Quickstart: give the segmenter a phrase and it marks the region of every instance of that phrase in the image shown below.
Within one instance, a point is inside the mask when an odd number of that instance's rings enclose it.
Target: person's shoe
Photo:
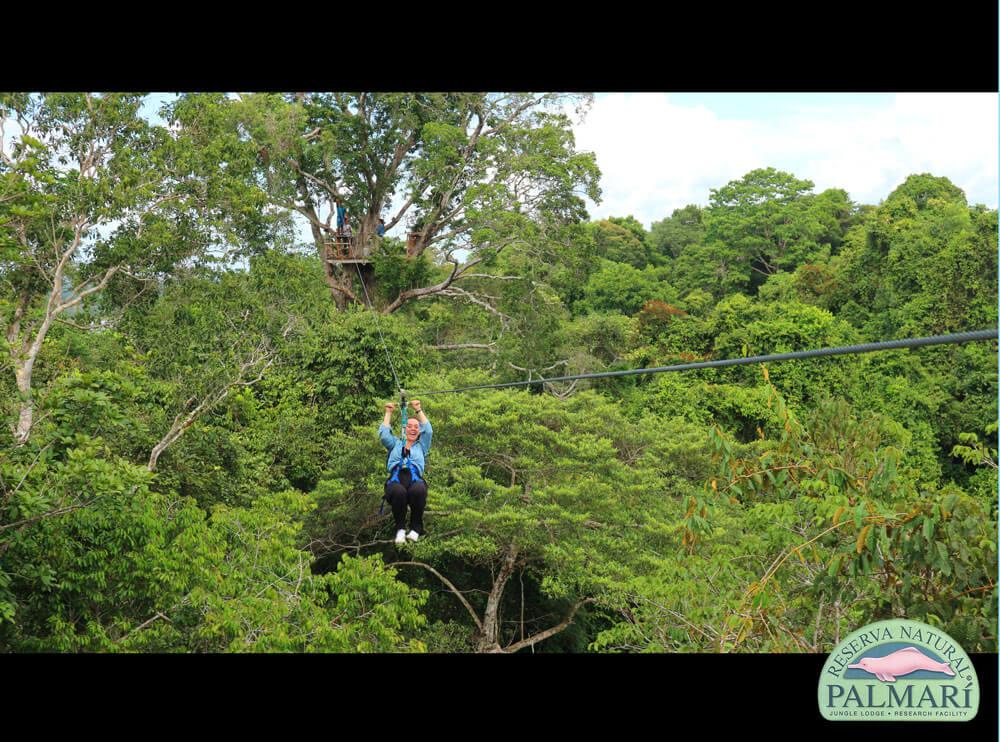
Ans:
[[[406,539],[415,542],[419,540],[419,535],[415,530],[410,530],[406,535]]]
[[[400,545],[405,544],[406,537],[406,533],[405,529],[398,529],[395,539],[395,544]]]

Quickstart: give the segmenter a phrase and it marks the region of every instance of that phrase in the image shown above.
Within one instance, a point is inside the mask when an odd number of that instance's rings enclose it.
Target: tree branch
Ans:
[[[253,352],[248,360],[241,365],[236,378],[230,381],[220,389],[208,394],[197,407],[185,416],[183,411],[177,415],[169,431],[154,447],[151,452],[147,467],[150,472],[155,471],[159,456],[171,445],[179,439],[198,417],[224,399],[232,388],[242,386],[250,386],[262,380],[265,372],[274,363],[274,357],[260,346]],[[262,361],[266,361],[255,378],[248,380],[243,378],[249,371],[259,365]]]
[[[472,607],[465,598],[463,594],[451,582],[432,567],[426,563],[413,561],[405,562],[391,562],[386,566],[400,566],[407,565],[418,566],[429,571],[433,574],[448,587],[450,591],[456,595],[473,619],[478,629],[482,632],[483,628],[482,622]]]
[[[525,648],[532,646],[566,629],[572,622],[579,609],[585,604],[596,602],[591,598],[586,598],[574,604],[566,618],[558,625],[534,635],[526,639],[507,646],[501,650],[505,653],[513,653]]]
[[[389,314],[395,311],[407,301],[414,299],[422,298],[442,291],[450,286],[454,281],[459,273],[460,265],[455,260],[451,274],[441,283],[430,287],[408,290],[400,293],[398,297],[384,310],[384,314]]]
[[[440,291],[443,295],[450,296],[461,296],[465,298],[469,301],[481,307],[487,311],[499,317],[504,321],[509,320],[509,317],[473,292],[469,291],[457,286],[452,286]]]
[[[480,343],[439,344],[426,346],[431,349],[442,350],[469,349],[483,349],[493,351],[495,350],[496,342],[486,344]]]

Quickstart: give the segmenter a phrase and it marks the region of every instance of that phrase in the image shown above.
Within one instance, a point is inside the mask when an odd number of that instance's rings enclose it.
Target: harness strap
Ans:
[[[422,481],[421,473],[417,464],[411,461],[409,456],[404,456],[399,464],[395,465],[387,481],[391,483],[399,483],[399,472],[404,468],[410,471],[414,481]]]

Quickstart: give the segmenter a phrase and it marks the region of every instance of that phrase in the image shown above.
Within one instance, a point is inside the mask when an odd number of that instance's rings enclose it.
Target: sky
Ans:
[[[598,94],[588,116],[574,127],[578,149],[595,152],[601,172],[602,203],[587,202],[592,219],[631,214],[647,227],[687,204],[708,205],[711,191],[758,168],[772,166],[814,183],[816,192],[835,187],[845,189],[855,202],[877,204],[910,174],[924,172],[947,177],[965,191],[969,202],[998,207],[998,97],[997,93],[959,94],[763,94],[759,93],[705,94],[632,93],[628,94]]]
[[[602,201],[587,203],[592,219],[633,214],[646,228],[687,204],[708,205],[711,191],[759,167],[774,167],[813,182],[817,193],[827,188],[843,188],[856,203],[878,204],[910,174],[926,172],[947,177],[966,193],[969,202],[998,207],[998,93],[710,93],[600,93],[585,118],[573,126],[578,150],[595,152],[601,172]],[[172,95],[153,94],[143,109],[154,121],[156,108]]]

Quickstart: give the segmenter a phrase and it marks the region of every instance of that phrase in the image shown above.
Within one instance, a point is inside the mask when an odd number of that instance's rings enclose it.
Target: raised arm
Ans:
[[[391,431],[391,417],[392,413],[395,408],[395,404],[390,402],[385,404],[385,411],[383,421],[379,429],[380,440],[383,446],[390,450],[393,448],[397,440]]]

